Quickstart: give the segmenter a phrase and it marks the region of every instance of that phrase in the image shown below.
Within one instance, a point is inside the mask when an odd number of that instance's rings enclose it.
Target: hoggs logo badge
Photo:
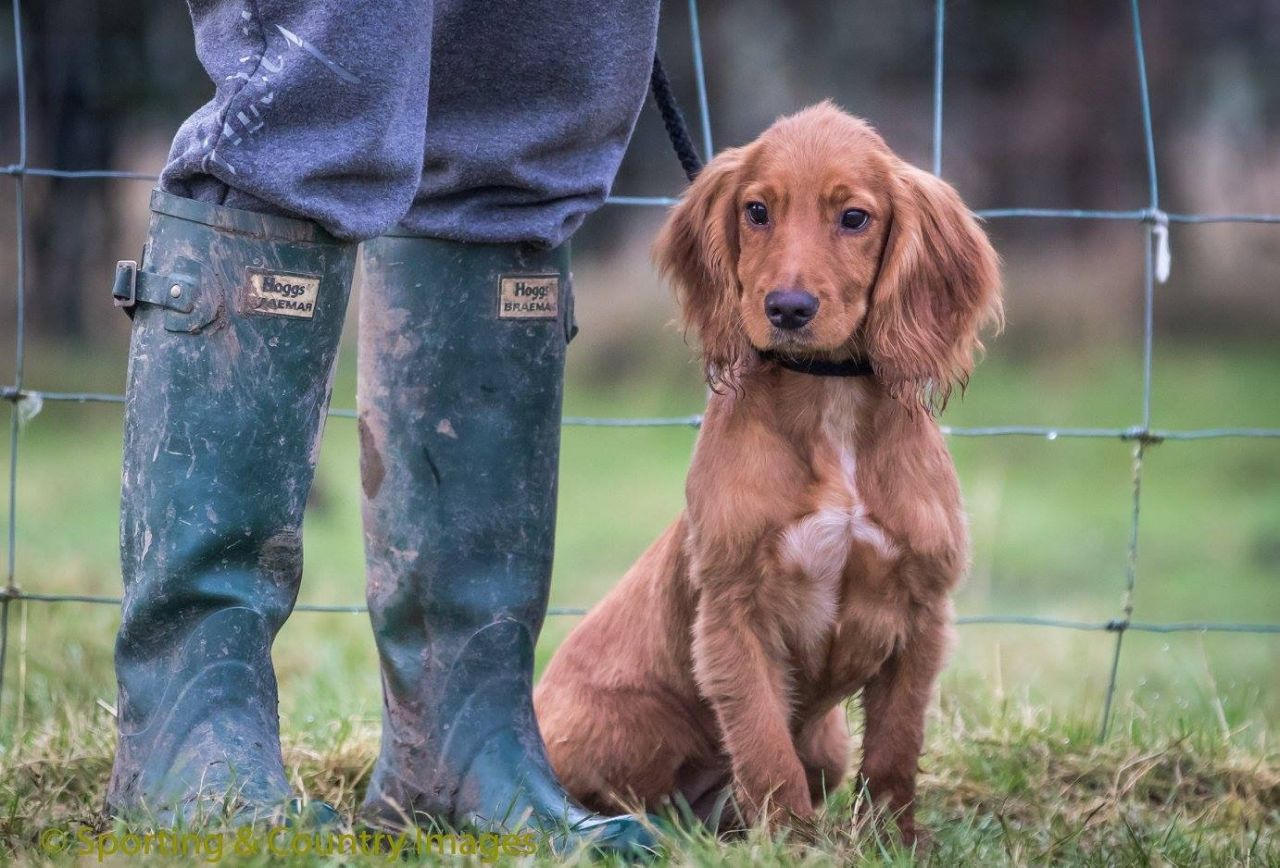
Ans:
[[[502,276],[499,281],[499,317],[507,319],[555,319],[558,315],[558,307],[560,280],[559,275]]]
[[[259,313],[309,319],[313,317],[320,280],[319,276],[251,270],[249,272],[249,306],[252,311]]]

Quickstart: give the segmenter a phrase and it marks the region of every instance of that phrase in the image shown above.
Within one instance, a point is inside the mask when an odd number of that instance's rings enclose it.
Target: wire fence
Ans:
[[[1166,441],[1198,441],[1228,438],[1280,438],[1280,428],[1229,427],[1170,430],[1153,427],[1151,413],[1154,289],[1168,277],[1169,263],[1169,224],[1280,223],[1280,214],[1238,214],[1171,213],[1161,210],[1157,166],[1139,0],[1128,0],[1137,69],[1149,199],[1145,207],[1131,210],[1004,208],[976,211],[986,220],[1027,219],[1103,220],[1136,222],[1144,225],[1142,384],[1138,423],[1128,427],[1100,428],[1038,426],[942,427],[952,437],[1034,437],[1050,441],[1073,438],[1115,439],[1132,444],[1131,513],[1121,610],[1113,619],[1095,622],[1025,615],[982,615],[957,618],[960,625],[1016,625],[1114,633],[1115,637],[1098,738],[1107,737],[1125,634],[1131,631],[1161,634],[1184,632],[1254,634],[1280,634],[1280,624],[1195,621],[1157,623],[1133,621],[1133,599],[1138,561],[1143,464],[1148,450]],[[119,597],[36,593],[21,589],[16,570],[17,486],[20,424],[36,414],[44,402],[124,403],[122,394],[38,391],[25,388],[26,262],[25,177],[48,177],[66,179],[156,181],[158,176],[145,173],[99,170],[69,170],[28,165],[27,95],[21,0],[12,0],[19,127],[18,162],[0,168],[15,184],[16,229],[15,320],[15,372],[12,384],[0,386],[0,399],[11,404],[10,417],[6,581],[0,593],[0,690],[3,686],[8,653],[10,610],[14,603],[68,603],[120,605]],[[935,0],[931,163],[934,173],[942,175],[946,1]],[[703,154],[709,157],[714,151],[697,0],[687,2]],[[594,427],[699,427],[701,415],[670,417],[564,417],[564,425]],[[668,207],[677,199],[661,196],[611,196],[608,205],[630,207]],[[299,604],[296,612],[362,613],[368,610],[363,604],[335,605]],[[548,614],[564,617],[585,614],[583,607],[552,607]],[[354,419],[354,409],[332,409],[329,416]]]

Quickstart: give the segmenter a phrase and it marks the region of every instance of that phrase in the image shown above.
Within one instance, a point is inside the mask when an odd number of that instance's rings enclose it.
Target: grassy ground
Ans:
[[[1126,635],[1112,737],[1100,747],[1095,741],[1115,638],[1112,634],[1014,627],[965,627],[932,717],[921,800],[925,822],[936,830],[934,862],[1280,863],[1280,766],[1275,745],[1280,709],[1276,672],[1280,635]],[[959,598],[960,613],[1027,613],[1102,621],[1120,614],[1131,510],[1130,445],[1109,440],[951,439],[970,509],[974,542],[973,576]],[[1149,449],[1144,476],[1135,619],[1280,622],[1280,443],[1236,440],[1163,444]],[[14,605],[0,725],[0,834],[6,851],[30,860],[39,828],[91,817],[109,765],[114,691],[109,648],[118,617],[112,608],[72,603]],[[116,542],[119,430],[118,407],[48,405],[22,431],[16,575],[28,592],[118,594]],[[566,429],[554,605],[590,605],[679,510],[693,430],[669,429]],[[299,614],[287,624],[275,648],[290,761],[309,790],[352,804],[376,746],[378,689],[372,641],[363,614]],[[1138,419],[1137,358],[1121,351],[1027,362],[996,353],[944,421],[956,425],[1010,423],[1127,427]],[[1153,408],[1158,427],[1245,425],[1280,427],[1280,356],[1274,348],[1166,346],[1157,359]],[[346,604],[363,598],[354,424],[335,418],[326,434],[317,484],[305,530],[307,568],[303,601]],[[849,793],[840,793],[810,842],[756,836],[725,846],[693,833],[676,842],[674,862],[691,863],[906,861],[891,845],[852,831]],[[695,371],[677,361],[622,381],[601,379],[607,361],[586,339],[576,350],[567,413],[637,415],[697,412],[703,399]],[[96,356],[36,346],[28,376],[32,388],[119,390],[123,365],[118,353]],[[573,622],[551,618],[538,651],[543,664]],[[666,334],[645,357],[687,358],[677,336]],[[335,405],[352,406],[350,354],[343,361]]]
[[[1122,708],[1115,736],[1099,746],[1092,724],[1015,701],[974,703],[975,693],[944,688],[931,717],[929,748],[920,779],[921,822],[933,831],[928,853],[907,853],[889,836],[853,824],[855,795],[845,788],[833,794],[813,830],[771,836],[759,829],[743,837],[720,839],[688,826],[668,828],[660,839],[670,864],[781,865],[907,864],[958,865],[1044,864],[1101,865],[1272,865],[1280,863],[1280,844],[1275,838],[1280,801],[1280,776],[1275,748],[1256,735],[1219,732],[1207,718],[1188,717],[1158,728],[1131,708]],[[66,713],[40,727],[0,785],[6,812],[0,819],[8,854],[22,861],[40,861],[40,832],[48,828],[124,832],[102,823],[94,814],[110,764],[109,721]],[[286,764],[301,789],[351,811],[373,758],[376,728],[368,722],[330,721],[294,729],[286,741]],[[543,849],[533,862],[588,861],[585,857],[558,859]],[[285,861],[262,856],[229,861],[256,864]],[[386,862],[385,857],[366,857],[360,863]]]

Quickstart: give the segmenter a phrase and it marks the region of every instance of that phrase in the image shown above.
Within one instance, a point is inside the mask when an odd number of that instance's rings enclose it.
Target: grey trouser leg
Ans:
[[[199,58],[217,88],[214,97],[185,121],[176,136],[160,182],[163,189],[177,195],[230,207],[310,219],[344,240],[368,238],[387,230],[403,216],[419,183],[426,116],[433,15],[432,0],[324,0],[189,0]]]
[[[198,54],[216,87],[215,97],[181,125],[160,184],[177,195],[237,208],[311,219],[344,240],[374,237],[399,222],[411,233],[461,241],[561,243],[604,201],[645,97],[656,35],[658,0],[340,0],[190,0]]]
[[[645,98],[655,48],[659,0],[437,0],[430,95],[422,183],[401,227],[410,234],[467,242],[531,242],[554,247],[563,243],[602,202],[609,191]]]

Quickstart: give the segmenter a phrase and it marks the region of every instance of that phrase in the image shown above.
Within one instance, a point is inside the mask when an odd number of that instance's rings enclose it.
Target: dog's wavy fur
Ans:
[[[537,689],[536,708],[554,767],[573,796],[591,808],[608,812],[640,803],[651,810],[678,796],[702,816],[728,790],[746,822],[805,820],[846,774],[850,749],[843,701],[861,690],[865,719],[860,776],[874,802],[893,810],[903,836],[914,841],[913,803],[926,706],[949,644],[952,610],[949,597],[967,566],[966,522],[954,469],[932,414],[972,370],[982,326],[1001,323],[998,259],[980,226],[948,184],[899,160],[867,124],[825,103],[780,120],[752,144],[717,155],[674,208],[656,243],[656,261],[675,287],[686,324],[699,338],[709,381],[720,387],[711,396],[687,481],[687,508],[561,645]],[[760,349],[802,358],[867,358],[876,372],[871,377],[835,378],[798,373],[761,359]],[[819,298],[818,315],[800,330],[781,331],[766,317],[764,297],[775,289],[802,289]],[[852,231],[841,226],[841,215],[854,207],[870,214],[866,227]],[[744,215],[750,201],[767,205],[768,225],[758,225]]]

